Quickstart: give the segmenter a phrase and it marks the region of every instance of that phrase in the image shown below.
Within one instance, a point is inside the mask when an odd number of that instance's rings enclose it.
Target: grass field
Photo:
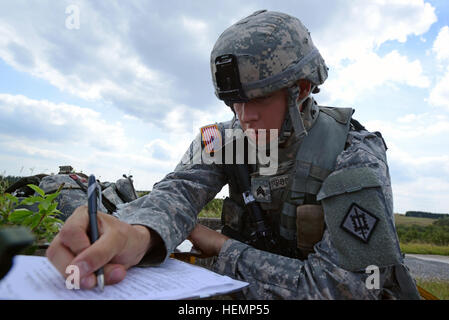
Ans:
[[[199,215],[199,217],[210,218],[220,218],[221,216],[221,214],[213,211],[207,210],[202,210]]]
[[[433,281],[425,280],[417,278],[416,280],[417,284],[426,290],[439,299],[444,300],[449,300],[449,281]]]
[[[432,224],[436,220],[429,218],[411,217],[407,217],[402,214],[395,214],[394,216],[396,225],[413,225],[427,226]],[[222,200],[220,199],[214,199],[211,203],[204,208],[200,213],[200,217],[211,217],[220,218],[221,214],[221,210]]]
[[[416,242],[405,243],[401,242],[400,246],[403,253],[412,254],[429,254],[442,255],[449,256],[449,246],[440,246],[432,244],[426,243],[420,243]],[[408,226],[412,225],[427,226],[431,225],[435,220],[430,218],[408,217],[404,215],[399,214],[395,214],[395,222],[398,227],[403,225]],[[222,199],[215,199],[203,209],[200,213],[199,217],[220,218],[221,214]]]
[[[449,245],[443,245],[445,246],[426,243],[424,243],[417,241],[407,243],[401,242],[400,244],[402,252],[410,254],[429,254],[442,255],[449,256]],[[429,226],[433,224],[437,219],[414,217],[408,217],[404,215],[399,214],[395,214],[395,223],[397,227],[402,226],[406,226],[417,225],[423,227]]]
[[[432,224],[435,220],[436,219],[428,218],[412,217],[408,217],[402,214],[395,214],[394,216],[396,225],[410,225],[415,224],[413,225],[427,226]]]
[[[423,243],[400,243],[401,251],[405,253],[412,254],[425,254],[442,255],[449,256],[449,246],[439,246],[431,244]]]

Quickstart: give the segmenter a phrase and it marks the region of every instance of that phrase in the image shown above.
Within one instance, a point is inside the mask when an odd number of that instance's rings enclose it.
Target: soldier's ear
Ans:
[[[234,104],[232,103],[230,106],[230,108],[234,114],[235,117],[236,115],[236,113],[234,108]]]
[[[299,100],[305,97],[310,94],[311,88],[311,82],[307,80],[303,79],[299,79],[297,83],[299,87],[300,93],[298,99]]]

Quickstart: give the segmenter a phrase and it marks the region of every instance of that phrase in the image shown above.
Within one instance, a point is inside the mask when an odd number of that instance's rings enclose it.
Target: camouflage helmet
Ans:
[[[229,105],[236,102],[245,102],[251,99],[264,96],[270,93],[293,85],[300,79],[305,79],[309,81],[315,86],[321,85],[327,78],[327,67],[322,57],[312,41],[310,34],[305,26],[296,18],[282,13],[260,10],[234,24],[223,32],[218,39],[211,53],[211,68],[215,94]]]

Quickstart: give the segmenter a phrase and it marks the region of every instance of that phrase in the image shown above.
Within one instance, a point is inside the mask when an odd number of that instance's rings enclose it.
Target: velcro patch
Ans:
[[[270,179],[270,186],[271,190],[274,190],[286,187],[288,184],[289,175],[283,175],[281,176],[277,176]]]
[[[375,216],[364,209],[353,203],[341,224],[341,228],[365,243],[368,243],[370,236],[376,225],[379,219]]]
[[[209,125],[201,128],[202,141],[204,146],[207,153],[210,153],[219,150],[221,146],[222,141],[221,134],[216,124],[212,125]]]

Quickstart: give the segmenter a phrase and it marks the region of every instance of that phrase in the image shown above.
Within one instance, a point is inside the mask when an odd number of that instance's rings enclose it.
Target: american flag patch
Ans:
[[[202,141],[204,146],[206,150],[206,152],[210,153],[219,150],[219,149],[221,145],[221,134],[216,124],[207,126],[201,128]]]

